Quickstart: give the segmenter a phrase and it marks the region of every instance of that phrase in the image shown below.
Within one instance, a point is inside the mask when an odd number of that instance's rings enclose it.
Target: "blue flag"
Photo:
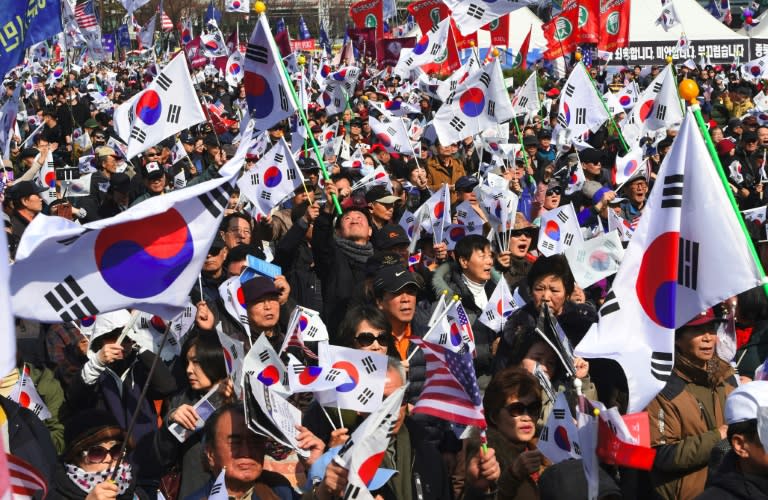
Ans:
[[[0,9],[0,26],[2,26],[3,42],[0,46],[0,75],[4,77],[9,70],[20,64],[23,58],[25,49],[37,43],[50,38],[62,32],[60,0],[47,0],[43,8],[38,8],[38,2],[4,2],[3,9]]]
[[[130,39],[128,26],[125,24],[118,26],[117,33],[117,43],[119,47],[131,49],[131,43]]]
[[[110,53],[114,53],[116,45],[116,35],[113,33],[102,34],[102,46],[105,52]]]
[[[214,7],[213,2],[211,2],[206,10],[204,18],[204,24],[207,24],[210,19],[215,19],[216,23],[219,24],[221,23],[222,15],[221,11],[220,11]]]
[[[321,25],[320,30],[320,46],[326,53],[330,55],[332,53],[332,49],[330,41],[325,29]]]
[[[275,34],[285,31],[286,28],[284,19],[280,18],[277,22],[275,28]]]
[[[306,40],[311,38],[311,34],[310,33],[307,25],[305,21],[302,16],[300,16],[299,23],[299,31],[298,35],[300,40]]]

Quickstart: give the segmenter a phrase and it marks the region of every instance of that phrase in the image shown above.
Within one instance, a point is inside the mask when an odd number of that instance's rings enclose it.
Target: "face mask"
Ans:
[[[70,480],[86,493],[90,493],[96,485],[105,481],[110,477],[111,467],[101,472],[87,472],[72,464],[65,464],[66,473]],[[132,477],[131,465],[125,462],[121,462],[116,475],[115,479],[119,489],[118,495],[124,494],[128,489],[131,483]]]

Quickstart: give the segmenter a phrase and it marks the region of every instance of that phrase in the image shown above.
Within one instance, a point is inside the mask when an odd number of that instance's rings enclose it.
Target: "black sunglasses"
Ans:
[[[540,401],[536,401],[526,405],[518,401],[519,402],[511,403],[504,408],[511,417],[518,417],[524,415],[524,414],[536,419],[540,418],[542,409],[542,405]]]
[[[391,337],[390,333],[382,332],[376,335],[370,332],[362,332],[355,337],[355,341],[362,347],[367,347],[373,344],[374,341],[378,341],[379,344],[383,346],[389,344]]]
[[[562,189],[558,186],[547,190],[546,192],[546,196],[559,195],[563,194],[562,193]]]
[[[510,230],[509,237],[517,238],[523,236],[527,236],[531,239],[536,233],[535,228],[527,228],[523,229]]]
[[[119,442],[108,449],[100,445],[92,446],[82,452],[83,455],[89,463],[94,464],[103,463],[108,454],[113,462],[115,460],[119,457],[122,446],[122,442]]]

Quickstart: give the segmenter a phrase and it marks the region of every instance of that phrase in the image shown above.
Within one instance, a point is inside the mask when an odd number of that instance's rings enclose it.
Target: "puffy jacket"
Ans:
[[[734,452],[730,451],[725,457],[721,466],[708,480],[707,487],[702,494],[698,496],[695,500],[768,500],[768,477],[755,475],[743,474],[738,466],[738,459]]]
[[[683,356],[676,356],[673,372],[665,387],[650,404],[647,408],[650,420],[651,445],[658,450],[651,474],[655,492],[658,498],[686,500],[694,498],[703,491],[707,478],[707,466],[712,450],[721,439],[718,428],[724,424],[724,409],[726,396],[734,389],[736,382],[733,369],[725,362],[716,357],[711,363],[708,371],[695,365]]]
[[[50,432],[52,441],[58,453],[63,452],[65,446],[64,435],[64,426],[60,418],[60,413],[64,400],[64,392],[59,381],[55,377],[52,371],[46,368],[37,367],[30,364],[30,378],[34,384],[37,391],[52,415],[43,422]]]
[[[437,157],[432,157],[427,160],[426,166],[428,186],[433,192],[442,189],[443,184],[455,185],[457,180],[461,177],[466,175],[465,169],[462,163],[455,158],[451,157],[448,166],[443,165]],[[456,194],[452,189],[451,200],[452,204],[456,203]]]

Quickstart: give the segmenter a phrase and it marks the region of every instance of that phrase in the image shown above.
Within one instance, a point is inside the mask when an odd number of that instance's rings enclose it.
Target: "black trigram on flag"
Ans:
[[[546,427],[543,427],[540,434],[539,439],[543,441],[548,441],[548,439],[549,427],[545,426]]]
[[[432,44],[432,46],[430,50],[430,54],[433,56],[437,56],[442,52],[443,48],[441,44],[434,43],[436,44]]]
[[[366,372],[366,373],[370,374],[377,370],[374,361],[369,355],[361,360],[361,362]]]
[[[214,217],[218,217],[222,212],[225,206],[227,206],[229,200],[229,196],[233,188],[227,181],[224,184],[214,189],[207,193],[203,194],[197,197],[204,206]]]
[[[83,236],[84,235],[94,230],[92,229],[85,229],[83,232],[77,235],[60,240],[57,241],[57,243],[67,246],[71,245],[73,243]]]
[[[61,318],[64,322],[72,321],[89,316],[96,315],[99,311],[86,295],[74,278],[71,275],[66,277],[64,281],[60,283],[44,296],[46,300]]]
[[[257,185],[260,183],[259,179],[259,175],[258,173],[254,173],[250,175],[251,184],[253,185]]]
[[[614,292],[610,291],[606,296],[605,301],[599,311],[599,316],[602,317],[606,316],[619,310],[620,308],[618,301]]]
[[[670,377],[673,367],[673,357],[672,353],[660,352],[652,352],[651,359],[651,374],[657,379],[665,383]]]
[[[408,57],[405,61],[404,63],[406,67],[407,67],[411,66],[413,62],[413,58],[412,57]]]
[[[485,10],[484,8],[479,6],[475,4],[470,4],[470,5],[467,11],[467,14],[472,17],[479,20],[483,17]]]
[[[496,316],[495,311],[491,310],[489,310],[485,312],[486,316],[489,321],[493,321],[494,320]]]
[[[359,495],[361,491],[360,486],[353,485],[352,483],[348,483],[344,495],[343,500],[351,500],[356,499]]]
[[[655,116],[656,119],[660,121],[664,121],[665,119],[667,107],[665,106],[667,105],[659,104],[656,109]]]
[[[573,84],[569,83],[566,86],[564,93],[565,93],[567,97],[571,97],[573,96],[575,91],[575,87]]]
[[[306,331],[302,332],[302,335],[306,338],[307,338],[311,339],[315,337],[319,329],[315,326],[310,326]]]
[[[495,101],[489,99],[488,102],[487,106],[487,110],[486,112],[488,116],[493,117],[495,116]]]
[[[439,345],[443,345],[447,344],[447,342],[448,338],[447,333],[444,332],[440,334],[440,335],[438,343]]]
[[[568,214],[563,211],[559,211],[561,212],[558,212],[557,217],[562,223],[566,223],[569,219],[569,218]]]
[[[260,195],[260,198],[265,200],[268,201],[271,199],[271,193],[267,191],[262,191]]]
[[[580,107],[575,109],[575,124],[578,125],[582,125],[586,123],[586,108],[582,107]]]
[[[130,137],[131,138],[143,144],[146,138],[146,133],[140,129],[136,127],[135,127],[131,130]]]
[[[565,417],[565,410],[561,408],[557,408],[552,410],[553,414],[556,419],[563,420]]]
[[[178,124],[180,117],[181,107],[174,104],[170,104],[168,108],[168,112],[167,114],[166,121],[169,123]]]
[[[449,123],[457,132],[460,132],[467,125],[464,121],[457,117],[453,117]]]
[[[675,175],[671,175],[665,176],[662,194],[661,208],[680,208],[682,205],[684,176],[680,173]]]
[[[269,360],[269,353],[265,350],[260,353],[258,357],[259,357],[260,361],[264,363],[268,361],[266,360]]]
[[[248,43],[246,50],[245,58],[261,64],[267,64],[268,60],[268,51],[266,47],[259,45]]]
[[[334,369],[329,370],[325,377],[325,380],[328,381],[333,382],[340,376],[342,372],[338,369],[332,368]]]
[[[567,128],[568,124],[568,123],[565,118],[565,116],[561,113],[560,112],[557,116],[557,121],[559,125],[563,128]]]
[[[489,87],[490,83],[490,76],[488,73],[484,72],[479,78],[479,82],[483,84],[486,88]]]
[[[166,75],[161,73],[157,78],[155,82],[162,90],[167,91],[172,84],[172,80]]]
[[[299,374],[303,372],[305,368],[303,365],[299,364],[291,364],[293,365],[289,365],[289,369],[292,369],[294,374]]]
[[[698,260],[699,252],[699,243],[681,238],[680,237],[678,255],[679,253],[678,266],[678,284],[695,291],[697,287]]]
[[[572,243],[574,236],[573,234],[569,232],[564,236],[563,243],[566,246],[570,246]]]
[[[655,82],[652,88],[652,92],[657,94],[661,90],[662,84],[661,82]]]
[[[209,497],[217,494],[221,491],[222,487],[222,483],[215,482],[210,491],[208,495]]]
[[[392,127],[388,127],[387,129],[387,133],[391,136],[393,136],[397,135],[397,131]]]
[[[540,243],[541,246],[546,249],[552,251],[555,249],[555,245],[549,241],[543,240]]]
[[[525,96],[521,96],[518,100],[517,105],[521,107],[525,107],[528,101],[528,98]]]
[[[276,153],[274,156],[275,163],[282,163],[284,160],[284,155],[283,155],[280,153]]]
[[[361,404],[366,405],[371,399],[375,394],[372,390],[368,388],[364,388],[362,392],[356,398]]]

